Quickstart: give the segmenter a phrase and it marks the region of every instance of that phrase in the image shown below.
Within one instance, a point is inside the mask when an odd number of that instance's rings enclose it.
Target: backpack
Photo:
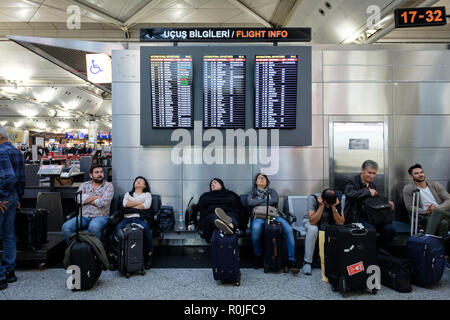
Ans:
[[[157,232],[160,233],[166,231],[173,230],[175,222],[175,220],[174,211],[172,206],[161,206],[158,216],[157,221]]]
[[[186,228],[191,224],[193,224],[197,229],[198,227],[198,215],[199,211],[198,209],[198,205],[193,202],[193,198],[192,196],[187,206],[187,208],[185,214],[185,224]]]

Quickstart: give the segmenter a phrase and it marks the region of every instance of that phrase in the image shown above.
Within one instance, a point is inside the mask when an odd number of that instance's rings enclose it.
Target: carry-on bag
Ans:
[[[277,222],[273,219],[263,224],[263,244],[264,266],[264,272],[266,273],[270,271],[279,272],[286,264],[286,251],[285,244],[283,227],[281,223]]]
[[[115,259],[118,270],[128,278],[129,278],[131,273],[140,272],[141,275],[145,275],[144,258],[144,239],[143,228],[140,224],[126,224],[123,228],[118,230],[114,238],[113,249],[113,255]]]
[[[420,191],[418,189],[413,192],[413,202],[411,218],[411,235],[407,241],[407,256],[413,267],[413,272],[411,278],[413,284],[425,287],[433,286],[439,282],[442,277],[444,270],[445,257],[445,252],[441,237],[425,234],[427,235],[418,234],[419,204]]]
[[[395,257],[385,250],[379,247],[377,254],[377,262],[381,272],[381,284],[402,293],[408,293],[412,291],[411,283],[411,279],[412,265],[408,260]]]
[[[214,229],[211,241],[211,255],[213,274],[215,280],[220,280],[224,283],[232,283],[239,287],[240,284],[240,277],[241,275],[239,267],[239,256],[238,235],[235,233],[228,235],[217,229]]]
[[[370,224],[376,227],[386,224],[392,224],[392,208],[389,203],[387,198],[376,195],[378,196],[366,198],[363,202],[363,215],[365,220]]]
[[[78,211],[76,218],[76,236],[74,239],[75,243],[71,247],[71,264],[79,267],[81,275],[80,282],[81,290],[86,290],[92,288],[100,276],[102,271],[100,259],[97,256],[94,250],[90,244],[86,242],[81,242],[79,238],[79,223],[78,214],[82,219],[82,191],[76,193],[76,200]]]
[[[15,225],[15,231],[17,246],[18,250],[39,249],[47,242],[47,236],[48,226],[47,221],[49,213],[46,209],[21,208],[16,210]]]
[[[344,297],[350,291],[360,291],[367,290],[367,280],[370,275],[367,272],[368,267],[372,265],[376,265],[376,230],[372,227],[368,228],[358,223],[343,225],[330,225],[326,228],[324,249],[325,253],[325,274],[332,286],[333,291],[340,291]],[[378,290],[374,289],[371,291],[374,295]]]
[[[168,231],[173,230],[175,223],[175,218],[174,211],[172,206],[161,206],[160,212],[159,213],[157,217],[157,232],[160,233],[166,231]]]

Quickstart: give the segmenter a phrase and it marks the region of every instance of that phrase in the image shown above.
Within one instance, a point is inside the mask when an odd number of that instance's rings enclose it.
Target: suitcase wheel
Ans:
[[[130,273],[126,273],[125,275],[127,279],[130,277]]]
[[[268,273],[269,272],[269,268],[268,267],[264,267],[264,273]]]
[[[371,292],[372,295],[376,295],[378,291],[377,289],[372,289]]]
[[[141,274],[143,277],[146,273],[145,270],[141,270]]]
[[[240,281],[239,280],[233,284],[236,286],[240,286]]]
[[[346,297],[346,296],[348,292],[347,282],[344,276],[339,279],[339,288],[341,292],[342,296],[342,297]]]

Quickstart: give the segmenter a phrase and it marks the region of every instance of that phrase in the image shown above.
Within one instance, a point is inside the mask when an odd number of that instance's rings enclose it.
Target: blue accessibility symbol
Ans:
[[[99,66],[95,64],[95,60],[92,60],[92,65],[90,67],[90,72],[93,74],[97,74],[103,71]]]

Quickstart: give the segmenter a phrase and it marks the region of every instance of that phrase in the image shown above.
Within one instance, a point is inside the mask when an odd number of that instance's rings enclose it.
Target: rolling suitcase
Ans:
[[[76,238],[72,241],[75,241],[71,248],[71,264],[79,267],[81,273],[80,282],[81,290],[86,290],[92,288],[100,276],[102,271],[100,259],[96,255],[94,250],[90,244],[79,240],[79,230],[78,213],[76,219]],[[76,200],[77,206],[81,220],[82,214],[82,191],[76,193]],[[75,291],[76,289],[72,289]]]
[[[123,228],[118,231],[114,238],[114,248],[113,252],[118,270],[128,278],[129,278],[131,273],[139,272],[143,275],[145,275],[144,260],[144,242],[143,227],[137,224],[128,224]]]
[[[263,226],[263,239],[264,247],[263,245],[264,259],[264,272],[266,273],[270,271],[279,272],[286,264],[286,259],[285,257],[286,253],[285,248],[284,233],[283,228],[281,223],[274,220],[270,221],[268,220]]]
[[[374,227],[367,228],[360,224],[349,224],[347,225],[332,225],[328,226],[325,232],[325,274],[332,286],[333,291],[340,291],[344,297],[350,290],[366,290],[368,277],[367,268],[372,265],[376,265],[376,232]],[[372,293],[374,294],[378,291],[373,288]]]
[[[444,262],[445,251],[440,237],[432,235],[426,235],[418,234],[418,221],[419,215],[418,211],[420,192],[418,189],[413,194],[413,202],[411,218],[411,235],[407,241],[407,256],[413,267],[413,272],[411,276],[412,283],[421,286],[426,287],[433,286],[439,282],[442,277],[444,270]]]
[[[21,208],[16,210],[15,227],[15,231],[17,244],[17,248],[22,250],[33,249],[40,249],[47,241],[47,234],[48,228],[47,221],[49,213],[46,209]]]
[[[220,280],[224,283],[232,283],[238,287],[240,284],[240,277],[241,275],[239,267],[239,254],[238,237],[236,233],[229,235],[224,234],[221,230],[215,229],[212,234],[211,247],[211,255],[213,274],[215,280]]]

